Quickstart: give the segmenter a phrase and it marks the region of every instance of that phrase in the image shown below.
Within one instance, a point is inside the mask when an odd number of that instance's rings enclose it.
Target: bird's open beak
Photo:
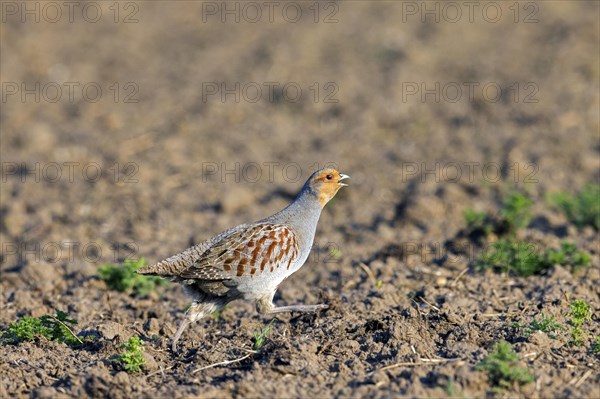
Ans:
[[[342,186],[348,186],[347,184],[343,183],[342,184],[342,179],[343,180],[351,177],[345,174],[340,174],[340,179],[338,180],[338,184],[340,184]]]

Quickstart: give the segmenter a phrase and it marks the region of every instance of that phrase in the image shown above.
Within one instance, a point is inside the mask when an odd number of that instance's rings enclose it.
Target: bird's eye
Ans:
[[[331,180],[333,179],[333,175],[332,174],[328,174],[327,176],[326,174],[326,178],[327,180]]]

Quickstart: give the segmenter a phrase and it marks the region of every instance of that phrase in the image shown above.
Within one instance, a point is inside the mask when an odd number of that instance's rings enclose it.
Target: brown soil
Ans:
[[[40,8],[40,23],[3,9],[1,33],[3,96],[1,126],[2,185],[1,196],[1,329],[25,315],[40,316],[62,308],[79,320],[76,332],[96,338],[82,349],[47,341],[0,345],[0,396],[5,397],[419,397],[600,397],[600,363],[591,341],[599,335],[600,239],[591,228],[577,230],[544,199],[556,191],[574,192],[599,178],[599,3],[555,1],[518,4],[519,14],[501,1],[502,19],[490,23],[477,7],[471,23],[465,6],[457,23],[452,10],[440,8],[440,20],[411,13],[423,2],[321,2],[316,24],[313,2],[298,3],[304,15],[296,24],[285,20],[277,7],[271,24],[264,5],[259,23],[247,8],[239,23],[206,13],[223,3],[121,2],[117,21],[110,3],[97,3],[103,15],[97,23],[86,22],[78,7],[70,24],[66,7],[55,24],[53,10]],[[140,256],[156,262],[235,224],[257,220],[285,206],[314,167],[330,161],[352,176],[351,184],[327,206],[320,221],[313,254],[302,270],[281,285],[276,304],[328,302],[332,308],[317,315],[277,317],[263,347],[239,362],[195,371],[202,367],[249,355],[254,333],[271,320],[257,315],[252,304],[239,302],[187,329],[176,355],[169,350],[169,341],[188,302],[179,286],[171,285],[143,298],[108,290],[95,271],[102,264]],[[533,223],[518,234],[545,250],[567,239],[592,255],[592,267],[575,273],[557,265],[542,275],[528,278],[472,271],[473,259],[483,248],[467,241],[468,251],[458,254],[445,249],[460,239],[465,208],[497,212],[501,195],[516,185],[535,199]],[[500,339],[513,344],[522,364],[534,373],[535,382],[497,393],[477,366]],[[524,337],[510,323],[528,323],[542,312],[567,325],[569,305],[576,298],[592,304],[594,319],[586,324],[585,345],[572,347],[568,330]],[[146,370],[137,374],[126,374],[110,356],[121,351],[120,344],[135,334],[145,340]],[[206,94],[214,82],[247,88],[239,97]],[[298,101],[280,87],[291,82],[304,93]],[[440,83],[438,95],[407,94],[413,88],[434,89]],[[266,82],[279,83],[269,100]],[[72,102],[65,82],[76,82]],[[263,88],[262,98],[253,103],[256,85]],[[476,82],[473,98],[468,98],[468,82]],[[462,98],[454,102],[456,85],[463,89]],[[122,23],[131,12],[138,22]],[[502,87],[504,95],[495,99],[495,87]],[[63,95],[54,103],[56,85]]]

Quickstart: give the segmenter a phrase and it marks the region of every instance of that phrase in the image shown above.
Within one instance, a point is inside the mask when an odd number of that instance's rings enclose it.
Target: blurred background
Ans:
[[[420,228],[402,233],[436,240],[452,234],[468,198],[462,187],[481,183],[523,185],[529,182],[536,196],[557,188],[574,190],[598,178],[598,4],[594,2],[478,3],[469,7],[439,2],[283,2],[272,5],[260,3],[180,2],[175,8],[166,2],[78,3],[71,8],[50,3],[2,3],[2,88],[3,234],[13,239],[34,233],[38,240],[58,241],[71,236],[83,241],[138,242],[140,253],[155,259],[187,244],[190,235],[205,236],[238,221],[259,218],[284,205],[291,198],[275,194],[277,188],[292,196],[314,168],[332,162],[353,178],[352,187],[328,210],[336,216],[327,222],[339,225],[372,225],[374,221],[392,219],[410,180],[420,199],[409,210]]]
[[[46,297],[63,292],[62,278],[93,275],[98,265],[141,256],[154,263],[236,224],[264,218],[288,204],[314,169],[333,164],[353,180],[326,208],[319,226],[312,268],[304,268],[283,298],[291,303],[304,295],[316,302],[316,292],[305,294],[307,282],[339,290],[360,271],[355,262],[376,258],[381,249],[399,242],[442,243],[462,229],[465,208],[495,212],[502,194],[515,187],[530,193],[547,224],[565,223],[565,217],[536,202],[557,191],[576,192],[589,183],[599,183],[599,3],[582,1],[506,2],[315,1],[267,2],[134,1],[120,2],[2,2],[1,47],[2,108],[0,122],[2,170],[0,224],[4,288],[40,289]],[[574,240],[583,240],[594,250],[594,232],[569,232]],[[342,255],[342,263],[323,263],[323,258]],[[186,301],[180,291],[171,291],[182,308]]]

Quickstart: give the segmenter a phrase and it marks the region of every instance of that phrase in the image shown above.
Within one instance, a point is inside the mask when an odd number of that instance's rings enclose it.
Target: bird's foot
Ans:
[[[274,307],[268,312],[273,314],[278,313],[292,312],[311,313],[317,312],[321,310],[329,308],[329,305],[325,304],[318,304],[314,305],[294,305],[278,307]]]

